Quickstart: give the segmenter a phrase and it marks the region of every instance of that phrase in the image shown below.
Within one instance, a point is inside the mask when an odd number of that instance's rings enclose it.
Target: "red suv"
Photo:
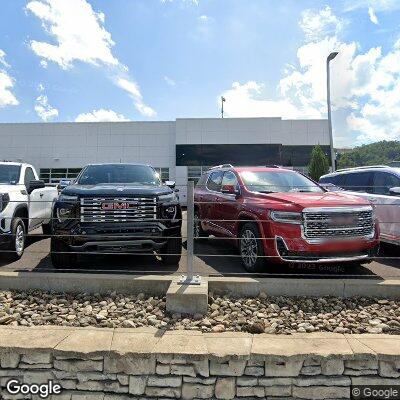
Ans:
[[[245,269],[250,272],[259,271],[266,261],[304,263],[313,263],[366,261],[376,254],[379,241],[379,228],[371,204],[362,198],[339,192],[329,192],[307,177],[292,170],[275,167],[234,167],[228,164],[212,168],[200,178],[195,190],[195,237],[200,238],[210,234],[233,240],[239,249]]]

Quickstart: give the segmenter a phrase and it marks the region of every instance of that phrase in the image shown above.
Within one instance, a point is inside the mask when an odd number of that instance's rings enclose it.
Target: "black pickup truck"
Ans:
[[[163,185],[156,171],[150,165],[126,164],[98,164],[85,166],[76,179],[63,189],[54,206],[51,245],[51,259],[55,268],[76,268],[78,254],[142,253],[151,254],[157,252],[165,264],[178,264],[180,260],[182,240],[181,236],[182,214],[173,181]]]

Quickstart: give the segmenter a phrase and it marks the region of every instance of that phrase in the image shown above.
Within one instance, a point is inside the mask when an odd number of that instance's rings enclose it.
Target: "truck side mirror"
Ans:
[[[395,196],[396,196],[400,197],[400,187],[393,187],[389,189],[389,191],[390,195]]]
[[[71,179],[60,179],[58,186],[57,186],[59,190],[62,190],[73,183],[73,180]]]
[[[165,185],[171,188],[172,189],[174,189],[176,185],[176,182],[174,181],[167,180],[166,182],[165,180]]]
[[[34,191],[34,190],[39,189],[45,188],[45,184],[44,181],[38,180],[31,180],[29,183],[28,187],[26,188],[29,195],[30,194]]]

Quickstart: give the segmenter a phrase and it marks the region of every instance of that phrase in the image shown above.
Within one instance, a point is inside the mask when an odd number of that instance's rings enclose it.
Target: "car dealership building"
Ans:
[[[163,180],[175,180],[181,194],[181,201],[185,201],[187,179],[197,181],[202,172],[210,166],[226,163],[253,166],[276,164],[304,170],[308,164],[313,146],[320,143],[327,155],[329,154],[329,137],[327,120],[286,120],[279,118],[186,118],[173,121],[65,123],[0,123],[0,160],[32,163],[39,171],[41,178],[48,183],[55,183],[64,177],[74,178],[84,165],[92,163],[124,162],[150,164],[160,172]]]

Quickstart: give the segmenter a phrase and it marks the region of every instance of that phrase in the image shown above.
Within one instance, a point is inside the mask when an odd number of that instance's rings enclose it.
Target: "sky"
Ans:
[[[331,63],[334,141],[336,147],[348,147],[381,140],[400,140],[400,0],[394,0],[111,0],[0,0],[0,122],[133,121],[171,120],[187,117],[220,117],[220,97],[225,96],[225,117],[276,117],[299,119],[326,118],[326,58],[333,50],[340,53]]]

